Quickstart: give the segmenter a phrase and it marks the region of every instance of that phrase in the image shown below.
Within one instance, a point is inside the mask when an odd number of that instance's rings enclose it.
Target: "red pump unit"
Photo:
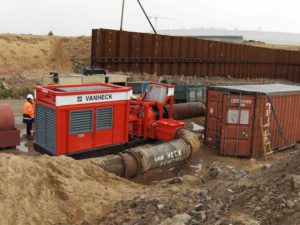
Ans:
[[[140,98],[135,98],[132,94],[132,88],[108,84],[68,85],[59,85],[36,87],[36,122],[35,147],[44,151],[52,155],[57,155],[83,153],[88,151],[101,149],[114,146],[123,145],[139,140],[152,140],[169,141],[173,140],[176,130],[184,126],[182,121],[172,120],[174,99],[174,86],[160,83],[150,82],[147,92]],[[168,110],[166,109],[165,105],[169,105]]]
[[[149,139],[157,139],[163,141],[169,141],[173,140],[174,135],[177,129],[183,127],[184,123],[180,121],[173,120],[174,90],[174,86],[165,84],[151,82],[149,85],[148,89],[142,97],[143,98],[131,99],[131,110],[129,119],[130,123],[130,127],[129,134],[131,138],[142,137],[144,140]],[[170,105],[167,111],[166,105]]]

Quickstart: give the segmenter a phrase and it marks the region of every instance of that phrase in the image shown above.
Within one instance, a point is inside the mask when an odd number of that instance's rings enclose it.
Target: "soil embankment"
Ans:
[[[142,188],[138,185],[117,177],[106,172],[88,162],[78,161],[65,156],[59,157],[38,156],[36,157],[11,155],[7,154],[0,154],[0,175],[1,179],[0,186],[0,224],[96,224],[99,219],[107,212],[111,210],[116,202],[122,199],[127,199],[133,196]]]
[[[74,73],[74,60],[84,60],[89,62],[90,54],[91,37],[69,37],[49,36],[23,35],[0,34],[0,75],[21,75],[25,77],[35,78],[39,79],[47,74],[51,71],[56,71],[63,74],[67,74]]]

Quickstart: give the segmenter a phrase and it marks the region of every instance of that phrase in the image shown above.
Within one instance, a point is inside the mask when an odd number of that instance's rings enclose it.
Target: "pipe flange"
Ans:
[[[142,167],[142,162],[140,157],[138,154],[138,153],[128,150],[121,153],[117,155],[120,155],[124,163],[125,170],[124,171],[124,177],[127,178],[131,178],[137,176],[140,171]]]
[[[178,130],[177,130],[175,134],[174,139],[183,139],[190,147],[193,153],[198,152],[201,147],[201,143],[198,136],[194,133],[190,131],[183,128]]]

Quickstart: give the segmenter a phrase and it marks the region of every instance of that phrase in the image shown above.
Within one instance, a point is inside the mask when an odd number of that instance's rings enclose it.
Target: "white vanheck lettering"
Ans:
[[[129,92],[111,92],[109,93],[102,93],[88,94],[72,95],[60,96],[56,96],[56,106],[60,106],[77,104],[94,103],[98,102],[115,101],[129,100],[130,96]]]
[[[99,94],[97,95],[92,95],[86,96],[86,100],[87,102],[92,101],[107,100],[112,100],[112,94]]]

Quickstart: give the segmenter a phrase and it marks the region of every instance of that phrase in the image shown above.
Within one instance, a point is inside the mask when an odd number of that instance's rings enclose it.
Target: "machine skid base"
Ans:
[[[126,143],[103,147],[94,149],[84,150],[76,153],[68,154],[66,155],[76,159],[82,159],[99,157],[108,155],[112,154],[116,154],[125,150],[129,148],[131,148],[143,145],[153,143],[158,141],[150,140],[146,140],[138,139],[133,141]],[[43,154],[47,154],[51,156],[55,155],[51,153],[41,146],[36,143],[34,143],[34,149]]]

